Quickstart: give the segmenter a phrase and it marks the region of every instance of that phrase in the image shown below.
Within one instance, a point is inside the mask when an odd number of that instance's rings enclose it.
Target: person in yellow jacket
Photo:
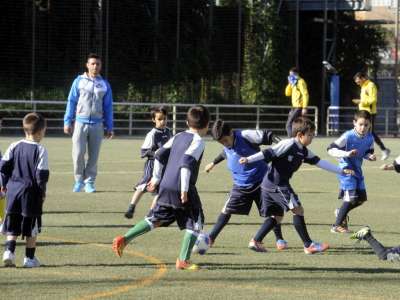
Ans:
[[[374,130],[375,120],[377,112],[377,95],[378,93],[376,84],[367,78],[369,77],[363,72],[357,72],[353,78],[355,83],[361,87],[360,99],[353,99],[352,102],[358,106],[359,110],[364,110],[368,111],[371,115],[371,132],[374,138],[375,143],[380,147],[382,154],[381,160],[385,160],[389,157],[390,153],[390,149],[386,148],[381,140]]]
[[[307,108],[309,100],[309,95],[306,83],[304,79],[299,76],[299,72],[297,68],[291,68],[289,71],[288,81],[288,85],[286,86],[285,93],[286,97],[291,97],[292,107],[289,113],[287,122],[286,123],[286,129],[288,137],[292,137],[292,124],[295,119],[306,114],[307,114]]]

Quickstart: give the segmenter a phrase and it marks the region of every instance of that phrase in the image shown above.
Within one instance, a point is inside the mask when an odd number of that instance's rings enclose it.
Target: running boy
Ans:
[[[372,161],[376,160],[374,153],[374,139],[372,134],[369,129],[370,125],[371,116],[368,111],[360,110],[355,113],[353,121],[354,129],[347,131],[333,143],[328,148],[328,154],[336,158],[340,158],[339,167],[346,169],[352,169],[356,175],[352,176],[338,175],[340,185],[339,198],[343,200],[342,206],[335,212],[336,218],[335,224],[331,228],[331,233],[349,233],[347,218],[349,212],[353,209],[363,204],[367,199],[367,197],[362,169],[363,158]]]
[[[161,106],[151,108],[151,117],[155,127],[149,132],[147,134],[143,144],[141,148],[141,158],[147,158],[144,167],[144,173],[141,179],[134,188],[135,191],[133,195],[130,203],[127,210],[124,215],[126,218],[131,219],[133,216],[136,206],[139,202],[142,196],[146,191],[146,185],[150,180],[152,175],[154,163],[154,159],[155,151],[159,149],[163,145],[170,139],[172,135],[168,127],[166,127],[167,123],[167,110],[165,106]]]
[[[254,154],[260,151],[260,145],[270,145],[279,142],[279,138],[273,135],[271,131],[265,130],[232,130],[228,123],[218,119],[214,124],[212,131],[213,139],[217,141],[224,146],[223,152],[215,158],[213,162],[207,165],[205,169],[207,173],[212,170],[215,165],[226,159],[228,167],[231,172],[234,184],[227,200],[210,234],[211,244],[213,244],[218,235],[229,221],[232,214],[248,215],[254,201],[258,208],[261,216],[260,188],[262,180],[267,170],[267,165],[264,161],[260,161],[246,165],[239,164],[240,157]],[[283,239],[280,224],[277,224],[274,229],[276,237],[276,245],[278,250],[282,250],[287,249],[287,242]],[[248,247],[257,252],[267,252],[262,244],[255,241],[251,240]]]
[[[133,227],[123,236],[117,236],[113,241],[112,249],[119,256],[121,256],[126,245],[135,238],[157,227],[166,227],[176,221],[181,230],[185,229],[186,231],[182,242],[180,254],[176,261],[176,269],[198,270],[198,266],[189,262],[192,249],[199,233],[203,226],[204,218],[201,201],[195,185],[197,180],[200,165],[205,145],[202,137],[207,134],[209,121],[209,114],[208,109],[200,105],[190,108],[187,114],[187,124],[189,129],[174,136],[156,152],[153,176],[148,186],[148,191],[154,191],[157,185],[159,187],[157,203],[154,208],[145,219],[139,222]],[[165,170],[163,176],[161,177],[164,168]]]
[[[35,255],[37,234],[41,231],[41,222],[42,208],[46,193],[46,185],[49,178],[48,159],[47,151],[39,142],[43,139],[46,129],[46,120],[39,113],[28,113],[23,120],[23,128],[25,132],[25,139],[11,144],[0,161],[1,191],[6,192],[7,202],[6,215],[3,227],[3,231],[7,236],[3,258],[4,265],[8,267],[15,266],[15,253],[17,236],[22,235],[22,239],[26,236],[26,242],[25,257],[23,262],[23,266],[28,268],[39,267],[40,263]]]
[[[291,186],[289,181],[292,176],[299,168],[303,162],[315,165],[322,169],[339,174],[346,173],[351,173],[351,171],[339,168],[326,161],[321,159],[305,147],[311,144],[315,131],[315,125],[308,118],[300,117],[293,122],[292,131],[292,138],[284,140],[273,146],[248,157],[242,157],[239,163],[244,164],[252,163],[260,160],[264,160],[271,163],[263,180],[261,188],[261,196],[263,208],[263,213],[268,217],[254,237],[255,242],[261,243],[264,238],[277,224],[281,223],[285,211],[291,210],[293,214],[293,223],[296,230],[303,242],[304,246],[304,251],[307,255],[325,251],[329,246],[329,244],[312,241],[308,233],[304,218],[304,210],[297,196]]]

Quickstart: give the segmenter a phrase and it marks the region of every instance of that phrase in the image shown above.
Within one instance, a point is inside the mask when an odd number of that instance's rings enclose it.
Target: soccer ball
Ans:
[[[210,238],[208,234],[204,232],[203,232],[198,235],[198,236],[194,246],[192,250],[192,252],[197,254],[204,255],[207,251],[209,248],[210,242]]]

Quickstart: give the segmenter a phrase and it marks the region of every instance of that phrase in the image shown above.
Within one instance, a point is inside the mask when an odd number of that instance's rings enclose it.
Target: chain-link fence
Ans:
[[[0,98],[25,99],[65,99],[73,79],[78,74],[83,72],[87,54],[92,51],[101,55],[103,63],[103,75],[110,80],[116,98],[143,102],[154,101],[196,102],[205,100],[222,104],[225,99],[239,99],[241,65],[243,54],[243,27],[246,21],[244,7],[240,1],[232,1],[232,5],[216,6],[214,1],[202,0],[195,1],[183,0],[121,0],[117,1],[103,0],[70,0],[66,1],[44,0],[22,0],[14,1],[6,0],[0,2],[0,20],[1,24],[0,39],[0,59],[2,63],[0,70]]]

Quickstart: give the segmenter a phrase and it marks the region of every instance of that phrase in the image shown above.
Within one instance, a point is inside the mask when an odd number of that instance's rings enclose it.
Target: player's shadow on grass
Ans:
[[[249,264],[228,264],[212,263],[208,263],[201,266],[206,269],[213,270],[263,270],[280,271],[278,272],[287,271],[317,272],[331,272],[343,274],[344,273],[355,273],[368,274],[383,273],[400,274],[400,269],[384,268],[377,267],[375,268],[355,268],[335,267],[331,268],[325,267],[291,267],[286,263],[270,263],[266,264],[261,263]],[[321,279],[331,280],[331,278],[318,278]],[[307,279],[315,280],[315,278],[309,278]],[[290,277],[287,280],[294,279]],[[398,278],[393,278],[394,280],[398,280]]]
[[[64,215],[78,214],[76,215],[83,214],[113,214],[122,215],[126,212],[124,211],[47,211],[42,214],[55,215],[61,215],[66,214]]]
[[[295,191],[299,194],[330,194],[333,192],[329,191]],[[337,193],[336,190],[335,193]]]
[[[207,252],[207,256],[227,256],[240,255],[239,253],[229,252],[217,252],[219,253],[211,252]],[[213,247],[213,249],[215,248],[219,248],[217,247]]]
[[[398,235],[400,235],[400,232],[396,232],[382,231],[377,231],[373,230],[374,237],[376,235],[378,238],[380,234]],[[365,226],[364,224],[363,226]],[[400,242],[399,243],[400,245]]]
[[[59,241],[41,241],[36,243],[38,244],[36,245],[43,246],[51,246],[55,247],[60,246],[93,246],[94,244],[99,245],[103,245],[111,247],[112,244],[111,241],[99,242],[98,241],[94,242],[93,241],[87,242],[79,242]],[[24,245],[22,242],[21,245]]]
[[[307,227],[312,226],[325,226],[327,227],[327,231],[329,231],[332,226],[332,224],[334,221],[333,219],[333,222],[329,223],[314,223],[312,222],[308,223],[307,221]],[[355,228],[366,226],[363,224],[356,224],[352,223],[351,226]],[[291,224],[289,223],[289,225],[293,225]]]
[[[84,243],[71,242],[65,241],[38,241],[37,244],[39,246],[63,246],[80,245],[84,245]]]
[[[64,264],[49,264],[41,265],[40,267],[56,268],[63,267],[83,267],[88,268],[92,267],[96,268],[101,267],[107,268],[124,267],[129,267],[146,268],[150,268],[152,269],[159,268],[159,265],[155,264],[147,263],[114,263],[116,264],[110,263],[92,263],[94,264],[86,263],[66,263]],[[170,264],[164,264],[167,265],[175,266],[175,262]]]
[[[87,225],[82,224],[80,225],[46,225],[46,227],[57,228],[130,228],[135,225],[133,224],[129,224],[123,225],[125,224],[107,224],[95,225],[91,225],[87,224]]]
[[[123,214],[123,212],[121,211],[47,211],[42,214],[56,214],[54,215],[61,214]]]
[[[199,190],[198,192],[201,194],[229,194],[230,192],[230,190]],[[323,191],[303,191],[298,193],[302,194],[330,194],[333,192]]]
[[[211,270],[260,270],[275,269],[277,270],[290,265],[287,263],[274,263],[269,263],[234,263],[230,264],[214,263],[208,263],[200,264],[204,269]]]
[[[216,190],[199,190],[198,192],[201,194],[229,194],[230,192],[230,190],[218,190],[220,191]]]

